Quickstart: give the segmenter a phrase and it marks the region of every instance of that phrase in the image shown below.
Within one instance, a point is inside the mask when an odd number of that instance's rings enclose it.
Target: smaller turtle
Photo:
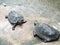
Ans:
[[[45,42],[49,42],[58,40],[60,36],[60,32],[55,29],[47,24],[41,22],[40,24],[36,19],[34,23],[34,27],[33,34],[35,38],[36,36],[40,38],[41,40]]]
[[[9,13],[6,17],[5,15],[6,20],[7,18],[9,22],[13,25],[12,30],[15,30],[15,28],[17,25],[21,25],[27,22],[28,21],[24,21],[24,17],[16,12],[17,11],[13,11],[9,12]]]

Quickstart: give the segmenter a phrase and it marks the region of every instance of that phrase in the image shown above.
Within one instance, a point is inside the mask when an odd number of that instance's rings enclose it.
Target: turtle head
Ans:
[[[36,19],[34,22],[34,26],[39,25],[39,23]]]

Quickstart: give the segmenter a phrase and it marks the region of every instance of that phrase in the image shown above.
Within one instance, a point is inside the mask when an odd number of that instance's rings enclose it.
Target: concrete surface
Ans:
[[[5,7],[3,6],[3,4],[0,5],[0,45],[60,45],[60,39],[58,41],[55,41],[55,42],[49,42],[49,43],[45,43],[41,41],[40,39],[36,37],[36,38],[33,37],[33,34],[32,31],[34,26],[33,26],[34,20],[38,20],[40,22],[40,21],[50,25],[51,26],[60,31],[60,11],[58,9],[60,9],[60,8],[54,8],[56,6],[45,4],[46,2],[44,3],[41,2],[41,3],[35,0],[33,1],[27,1],[30,2],[29,4],[31,4],[31,5],[28,5],[28,3],[25,3],[23,0],[22,2],[24,2],[23,4],[21,3],[22,5],[19,4],[19,5],[16,5],[15,3],[10,5],[8,4],[8,0],[7,0],[7,2],[6,1],[1,1],[5,3],[6,2],[7,3],[7,6]],[[25,20],[27,20],[27,23],[24,24],[23,26],[18,26],[16,27],[16,30],[12,31],[12,25],[11,26],[7,19],[5,19],[5,15],[7,15],[11,10],[14,10],[20,14],[22,14],[24,16]],[[31,4],[31,2],[33,3]],[[24,4],[26,4],[24,5]],[[46,0],[47,1],[47,0]],[[43,2],[44,2],[44,1]],[[12,3],[12,2],[11,2]],[[40,5],[40,6],[39,6]]]

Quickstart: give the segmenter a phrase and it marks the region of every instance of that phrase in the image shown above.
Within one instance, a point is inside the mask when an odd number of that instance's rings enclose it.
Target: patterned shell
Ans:
[[[17,23],[17,22],[22,20],[23,18],[23,16],[14,11],[11,11],[8,16],[8,20],[12,23]]]

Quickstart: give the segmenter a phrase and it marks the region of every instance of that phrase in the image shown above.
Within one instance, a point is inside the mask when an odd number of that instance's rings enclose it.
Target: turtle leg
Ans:
[[[13,24],[12,30],[15,30],[15,28],[17,25],[16,23],[14,26]]]
[[[20,23],[17,23],[21,26],[28,21],[24,21]]]
[[[34,30],[33,32],[33,36],[36,37],[37,35]]]
[[[23,21],[22,24],[26,23],[28,21]]]
[[[38,35],[36,34],[32,36],[36,37]]]
[[[25,24],[27,21],[24,21]]]

